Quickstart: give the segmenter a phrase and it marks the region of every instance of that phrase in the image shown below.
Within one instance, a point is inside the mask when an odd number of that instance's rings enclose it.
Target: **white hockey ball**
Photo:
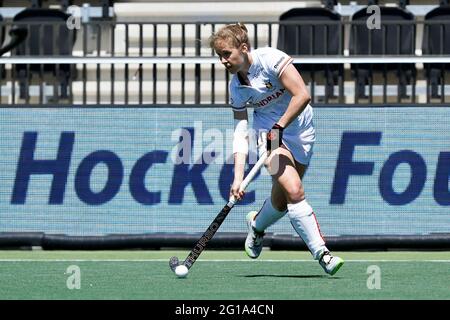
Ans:
[[[179,278],[183,278],[187,276],[188,274],[188,268],[184,265],[180,265],[175,268],[175,273]]]

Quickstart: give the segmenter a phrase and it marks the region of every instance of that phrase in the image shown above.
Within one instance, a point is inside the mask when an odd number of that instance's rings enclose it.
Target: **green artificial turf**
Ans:
[[[0,300],[15,299],[124,299],[179,300],[270,300],[338,299],[351,300],[370,299],[450,299],[450,252],[335,252],[345,260],[345,264],[335,276],[326,275],[317,262],[306,252],[263,251],[261,259],[249,260],[242,251],[206,251],[195,263],[186,278],[179,280],[169,268],[168,261],[173,254],[184,259],[188,251],[45,251],[0,251]],[[80,289],[72,288],[76,283],[74,270],[79,270]],[[378,289],[375,281],[373,269],[379,271]]]

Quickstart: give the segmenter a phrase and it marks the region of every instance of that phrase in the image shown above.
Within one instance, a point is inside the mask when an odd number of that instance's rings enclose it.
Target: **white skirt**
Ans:
[[[308,165],[313,153],[313,146],[316,138],[314,125],[312,119],[312,109],[309,105],[304,111],[306,111],[291,123],[283,132],[283,143],[292,154],[296,161],[304,165]],[[258,152],[259,156],[266,151],[266,135],[267,133],[276,121],[269,120],[265,117],[258,117],[256,114],[254,117],[253,128],[256,135]]]

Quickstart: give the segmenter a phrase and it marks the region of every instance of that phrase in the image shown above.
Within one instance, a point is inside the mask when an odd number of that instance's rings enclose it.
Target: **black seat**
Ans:
[[[379,7],[381,16],[380,28],[369,29],[367,25],[368,18],[373,14],[367,14],[367,8],[362,9],[353,14],[351,28],[349,49],[351,55],[363,55],[367,56],[376,55],[390,55],[394,56],[415,54],[415,40],[416,32],[415,19],[414,15],[403,7]],[[386,79],[386,73],[394,71],[397,72],[399,97],[403,98],[407,97],[406,90],[406,84],[415,83],[416,71],[414,62],[407,64],[352,64],[351,68],[357,83],[355,92],[358,98],[368,98],[365,94],[365,87],[369,82],[369,78],[373,80],[373,72],[383,72],[383,75]]]
[[[10,38],[9,42],[4,44],[0,49],[0,56],[13,49],[23,42],[26,38],[28,33],[27,29],[23,28],[24,27],[13,26],[10,30],[9,32]]]
[[[342,55],[343,51],[343,25],[341,19],[341,15],[334,11],[329,7],[314,7],[310,8],[294,8],[282,14],[279,19],[280,22],[277,48],[291,55],[307,56],[328,55]],[[311,73],[311,78],[314,79],[315,72],[323,72],[326,79],[326,99],[334,96],[334,84],[341,83],[344,72],[342,64],[295,64],[296,68],[301,72],[308,71]],[[302,24],[294,24],[298,22]]]
[[[5,39],[5,27],[3,24],[3,18],[1,14],[0,17],[0,48],[3,48],[3,44]],[[5,77],[5,71],[4,64],[0,64],[0,79],[4,79]],[[0,56],[4,53],[2,49]]]
[[[3,17],[0,13],[0,47],[2,47],[5,37],[5,25],[3,23]]]
[[[70,16],[62,11],[54,9],[28,8],[18,13],[13,20],[16,25],[21,26],[25,25],[28,29],[28,36],[27,40],[13,51],[13,54],[20,55],[43,56],[50,56],[67,55],[71,56],[76,37],[76,30],[67,28],[66,21]],[[61,87],[60,97],[67,98],[68,85],[71,77],[75,76],[75,70],[74,65],[68,64],[54,65],[56,64],[43,64],[42,69],[43,73],[47,74],[51,74],[58,79]],[[24,98],[28,96],[27,85],[33,74],[41,74],[41,65],[37,64],[31,64],[28,66],[24,64],[17,64],[15,69],[18,75],[20,86],[20,97]]]
[[[441,5],[427,13],[424,18],[424,34],[422,46],[422,52],[426,55],[450,55],[450,6],[447,1],[442,1]],[[440,84],[443,91],[445,70],[450,70],[450,64],[424,64],[425,73],[429,83],[429,89],[431,86],[431,98],[440,98],[438,87]],[[437,22],[439,21],[444,21],[441,23]]]

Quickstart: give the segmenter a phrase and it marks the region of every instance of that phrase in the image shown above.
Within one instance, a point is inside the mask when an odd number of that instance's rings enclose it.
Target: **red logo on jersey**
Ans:
[[[267,137],[268,140],[272,141],[276,139],[277,139],[277,133],[273,130],[272,130],[268,132]]]

